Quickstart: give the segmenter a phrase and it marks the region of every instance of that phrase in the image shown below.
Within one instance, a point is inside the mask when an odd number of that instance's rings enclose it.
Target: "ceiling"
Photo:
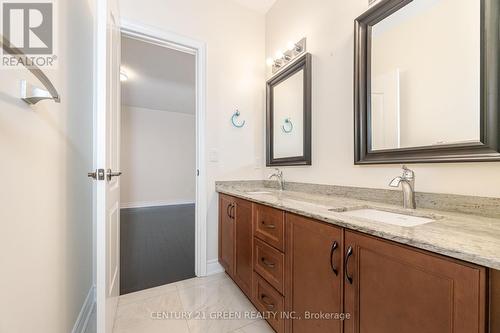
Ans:
[[[272,6],[276,1],[277,0],[232,0],[250,9],[255,10],[262,13],[267,13],[267,12]]]
[[[130,79],[122,83],[122,104],[130,106],[150,109],[195,114],[195,56],[190,54],[123,36],[122,41],[122,69]]]

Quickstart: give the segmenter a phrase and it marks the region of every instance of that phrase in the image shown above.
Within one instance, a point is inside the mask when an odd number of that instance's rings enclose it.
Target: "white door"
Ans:
[[[119,267],[120,250],[119,246],[120,216],[120,177],[118,176],[120,168],[120,86],[120,40],[119,17],[117,0],[99,0],[97,4],[97,14],[96,95],[96,113],[95,130],[96,168],[101,170],[97,176],[95,197],[96,211],[96,283],[97,323],[98,333],[112,333],[119,293]]]
[[[375,150],[400,148],[400,73],[398,69],[384,74],[372,77],[371,95],[372,101],[371,107],[372,129],[372,149]]]

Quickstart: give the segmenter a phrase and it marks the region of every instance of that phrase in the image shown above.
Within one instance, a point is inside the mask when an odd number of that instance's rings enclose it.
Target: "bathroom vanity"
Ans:
[[[415,173],[404,165],[403,175],[392,180],[390,186],[401,186],[404,192],[306,184],[284,184],[281,170],[270,176],[281,184],[275,189],[267,182],[230,182],[216,183],[219,194],[219,260],[229,275],[262,313],[276,332],[389,333],[500,333],[500,199],[425,193],[415,193]],[[500,0],[452,1],[380,0],[354,21],[354,165],[500,161],[499,84],[499,44]],[[311,120],[315,113],[313,100],[315,80],[310,69],[316,62],[314,55],[307,52],[304,38],[299,50],[305,54],[293,62],[289,54],[274,60],[273,75],[267,82],[266,135],[266,166],[312,166]],[[346,137],[322,136],[317,146]],[[330,118],[319,119],[314,122],[337,121],[333,112]],[[318,170],[330,170],[323,164]]]
[[[499,320],[500,316],[500,231],[498,199],[479,198],[417,193],[419,207],[416,211],[399,207],[400,193],[394,191],[294,184],[288,184],[290,189],[283,191],[270,187],[269,182],[217,182],[217,190],[220,194],[219,207],[219,260],[228,274],[266,318],[276,332],[359,332],[382,333],[400,332],[411,333],[473,333],[500,332]]]

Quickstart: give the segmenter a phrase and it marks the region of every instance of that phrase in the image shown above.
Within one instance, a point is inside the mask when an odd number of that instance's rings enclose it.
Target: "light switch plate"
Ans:
[[[262,160],[261,157],[257,156],[255,158],[255,164],[254,169],[257,170],[261,169],[262,167],[261,162],[262,164]]]
[[[218,150],[214,149],[211,149],[209,152],[209,162],[217,162],[219,161],[219,157]]]

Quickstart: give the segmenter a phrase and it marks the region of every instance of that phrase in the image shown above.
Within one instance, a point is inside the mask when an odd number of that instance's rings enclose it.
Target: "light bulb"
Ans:
[[[267,58],[266,63],[268,66],[272,66],[274,62],[273,58]]]
[[[120,72],[120,81],[123,82],[127,81],[128,80],[128,76],[125,72],[121,71]]]
[[[296,44],[293,42],[289,41],[287,44],[287,46],[288,50],[292,51],[296,48]]]
[[[278,60],[279,59],[283,58],[284,55],[282,51],[280,50],[276,52],[275,56]]]

